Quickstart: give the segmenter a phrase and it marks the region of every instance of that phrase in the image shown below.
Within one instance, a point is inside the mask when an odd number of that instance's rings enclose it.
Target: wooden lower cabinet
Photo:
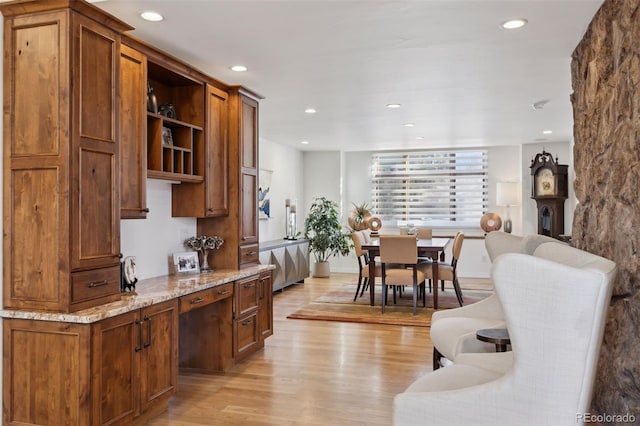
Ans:
[[[172,300],[105,320],[93,325],[92,337],[93,371],[94,378],[92,385],[94,425],[127,424],[151,417],[166,409],[169,397],[174,394],[177,388],[178,346],[178,300]]]
[[[91,424],[90,380],[91,376],[90,355],[90,326],[86,325],[16,319],[3,319],[3,425],[86,425]]]
[[[234,357],[236,362],[241,360],[263,347],[265,338],[273,334],[272,281],[270,272],[236,281],[235,288],[234,319],[233,323],[234,331]]]
[[[168,408],[169,399],[177,390],[178,367],[205,372],[224,371],[264,346],[265,339],[273,333],[272,276],[268,271],[89,324],[7,318],[3,318],[3,425],[119,425],[142,424]]]
[[[272,277],[271,273],[264,273],[260,275],[259,282],[258,318],[259,326],[259,334],[261,341],[262,341],[273,334],[273,294]]]
[[[166,409],[169,397],[176,391],[177,377],[178,300],[166,302],[104,320],[93,324],[82,324],[13,319],[3,319],[4,341],[3,423],[7,425],[114,425],[140,423]]]

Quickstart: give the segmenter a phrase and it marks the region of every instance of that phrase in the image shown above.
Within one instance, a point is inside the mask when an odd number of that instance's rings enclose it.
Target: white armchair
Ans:
[[[558,243],[547,243],[540,246],[533,255],[507,254],[500,256],[494,263],[492,271],[497,298],[502,306],[505,322],[510,334],[512,352],[488,354],[463,354],[456,359],[454,364],[423,376],[394,398],[394,425],[562,425],[582,424],[579,414],[588,412],[616,265],[607,259]],[[498,362],[485,362],[492,359]]]
[[[495,352],[495,345],[476,340],[476,330],[486,328],[504,328],[504,316],[501,305],[496,296],[492,295],[482,301],[459,308],[438,311],[433,314],[430,334],[434,348],[433,357],[433,370],[439,368],[442,356],[452,361],[461,353]],[[557,239],[541,235],[518,236],[502,232],[491,232],[485,236],[485,247],[492,262],[503,253],[517,253],[532,254],[540,244],[551,242],[562,244]]]

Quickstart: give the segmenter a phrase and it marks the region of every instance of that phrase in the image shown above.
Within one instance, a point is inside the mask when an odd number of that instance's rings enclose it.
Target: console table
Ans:
[[[263,241],[259,243],[259,259],[261,264],[270,264],[275,266],[272,277],[273,279],[273,291],[278,290],[295,283],[303,283],[305,278],[309,277],[309,241],[305,239],[291,240],[282,240]]]

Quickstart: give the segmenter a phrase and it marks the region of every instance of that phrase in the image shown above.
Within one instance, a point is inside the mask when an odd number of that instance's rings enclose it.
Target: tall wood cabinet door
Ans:
[[[242,152],[240,160],[242,169],[258,169],[258,102],[248,97],[243,95],[241,99],[240,109],[241,107],[240,139]]]
[[[116,89],[119,85],[119,60],[120,54],[119,35],[89,19],[73,14],[72,60],[73,74],[72,125],[71,170],[71,257],[72,269],[85,269],[118,265],[120,252],[119,189],[118,115],[118,104],[116,100]]]
[[[257,201],[258,193],[258,102],[246,96],[242,95],[240,98],[240,146],[241,150],[240,155],[240,182],[241,186],[240,203],[240,244],[254,243],[258,242],[258,205]]]
[[[145,55],[125,45],[121,45],[120,64],[120,83],[119,90],[120,112],[119,116],[120,132],[119,144],[120,150],[121,173],[120,196],[120,218],[129,219],[146,218],[148,210],[146,203],[146,172],[147,168],[146,139],[147,131],[146,96],[147,60]]]
[[[207,99],[206,147],[207,145],[205,186],[206,190],[206,216],[224,216],[229,214],[228,195],[228,138],[227,133],[228,111],[228,94],[208,84],[206,93]]]
[[[242,173],[241,177],[240,220],[240,244],[243,245],[250,243],[258,243],[258,203],[257,198],[258,174]]]
[[[4,164],[3,184],[4,198],[4,273],[3,278],[4,306],[12,308],[55,310],[63,309],[68,304],[69,252],[68,232],[69,182],[66,153],[68,149],[69,135],[68,94],[70,90],[67,40],[68,20],[62,11],[25,17],[6,18],[4,36],[4,89],[5,101],[3,142]]]
[[[139,352],[143,349],[140,341],[141,331],[141,324],[139,320],[139,310],[105,320],[93,325],[92,336],[92,369],[93,373],[92,388],[92,409],[94,417],[93,424],[106,425],[132,419],[139,414],[139,389],[138,376]]]
[[[140,371],[141,389],[141,412],[148,411],[154,404],[164,402],[176,391],[178,367],[178,299],[170,301],[149,307],[141,310],[142,331],[143,339],[141,354],[141,367]]]

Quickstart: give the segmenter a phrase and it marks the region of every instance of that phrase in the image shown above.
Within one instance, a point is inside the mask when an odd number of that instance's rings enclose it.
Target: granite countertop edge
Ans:
[[[223,269],[205,273],[172,275],[150,278],[138,281],[135,292],[123,292],[121,300],[71,313],[61,313],[12,309],[6,309],[0,310],[0,317],[5,318],[36,320],[88,324],[133,311],[142,308],[174,299],[196,292],[223,285],[231,282],[274,269],[274,265],[259,265],[240,270]]]

